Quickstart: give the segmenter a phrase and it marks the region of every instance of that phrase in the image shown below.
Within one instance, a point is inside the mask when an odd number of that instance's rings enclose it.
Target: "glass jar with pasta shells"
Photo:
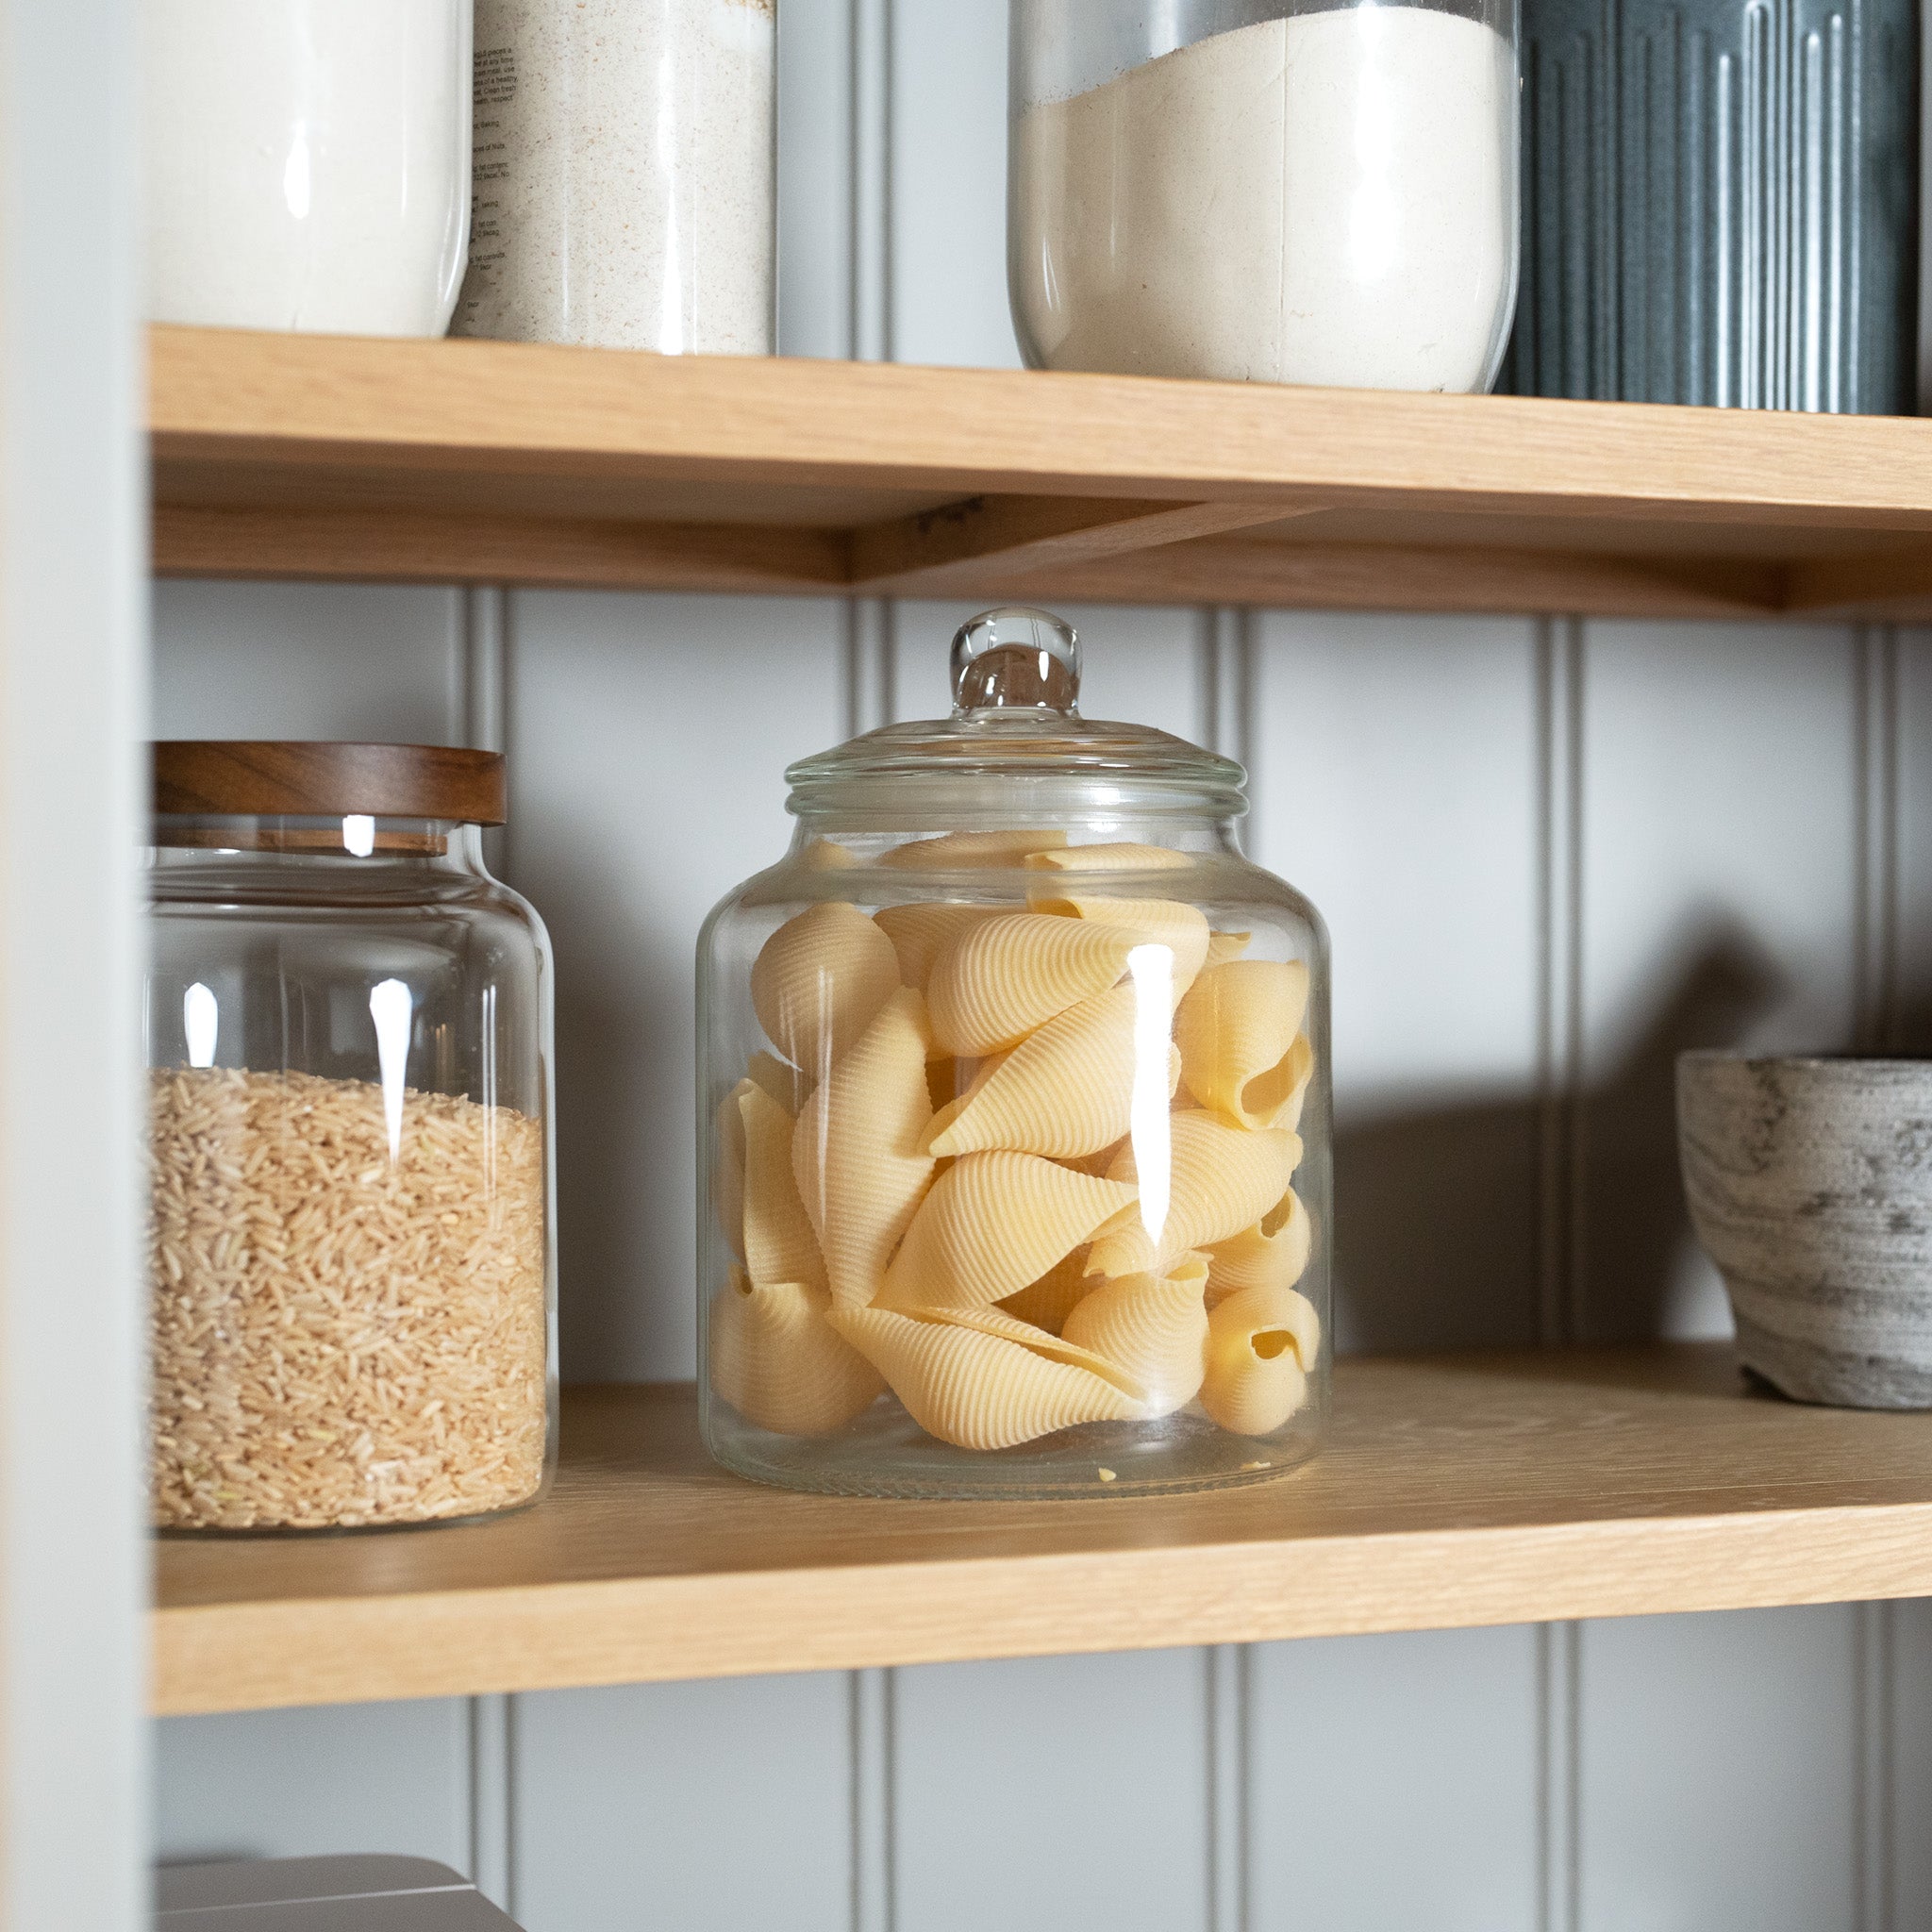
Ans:
[[[699,939],[701,1414],[708,1448],[737,1474],[793,1489],[885,1496],[1050,1498],[1182,1491],[1269,1479],[1314,1452],[1327,1409],[1330,1184],[1327,936],[1308,900],[1242,857],[1234,834],[1246,807],[1241,767],[1157,730],[1082,719],[1076,635],[1050,614],[1008,608],[975,618],[954,640],[952,717],[886,727],[791,767],[791,849],[716,908]]]
[[[177,742],[155,746],[145,1033],[149,1074],[152,1512],[159,1529],[202,1532],[375,1529],[480,1517],[535,1501],[551,1473],[556,1439],[555,1255],[551,1143],[552,964],[542,921],[484,867],[480,827],[504,820],[504,760],[491,752],[392,744]]]

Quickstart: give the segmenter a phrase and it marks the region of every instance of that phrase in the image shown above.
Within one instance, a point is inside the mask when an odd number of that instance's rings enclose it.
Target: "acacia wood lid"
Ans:
[[[505,759],[502,754],[475,749],[412,744],[232,741],[176,741],[155,743],[153,809],[158,815],[237,816],[366,816],[442,820],[495,826],[506,822]]]

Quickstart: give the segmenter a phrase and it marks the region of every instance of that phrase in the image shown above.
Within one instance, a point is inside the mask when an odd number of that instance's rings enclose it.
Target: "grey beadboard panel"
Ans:
[[[1894,822],[1898,839],[1893,860],[1897,904],[1899,967],[1892,1033],[1899,1048],[1921,1054],[1932,1053],[1932,632],[1916,628],[1899,633]]]
[[[1054,608],[1079,632],[1083,661],[1081,710],[1088,718],[1144,724],[1187,738],[1199,737],[1199,679],[1193,652],[1201,620],[1185,609],[1070,605]],[[896,706],[901,718],[942,718],[950,713],[949,646],[957,628],[981,608],[972,604],[909,600],[895,606]]]
[[[853,286],[847,268],[852,249],[852,12],[850,0],[787,0],[778,16],[778,312],[780,354],[841,358],[851,351]]]
[[[1580,1932],[1857,1932],[1857,1689],[1854,1669],[1854,1606],[1590,1623],[1581,1631],[1580,1803]],[[1901,1929],[1927,1923],[1901,1917]]]
[[[1537,1926],[1537,1797],[1539,1757],[1535,1630],[1520,1627],[1368,1637],[1257,1646],[1252,1654],[1248,1811],[1251,1830],[1249,1925],[1327,1932],[1530,1932]]]
[[[1856,1008],[1858,851],[1857,658],[1849,631],[1807,627],[1602,625],[1587,629],[1583,678],[1581,945],[1586,1090],[1581,1108],[1580,1337],[1724,1335],[1731,1329],[1720,1281],[1692,1241],[1682,1204],[1674,1133],[1674,1058],[1685,1047],[1740,1045],[1774,1052],[1848,1043]]]
[[[896,1932],[1206,1932],[1208,1858],[1207,1674],[1200,1651],[1182,1651],[923,1667],[895,1673],[894,1790]]]
[[[381,1853],[426,1857],[465,1871],[470,1861],[468,1721],[464,1701],[451,1699],[163,1720],[156,1725],[156,1857],[167,1861]]]
[[[154,609],[154,727],[157,737],[338,739],[441,743],[459,741],[460,614],[459,593],[441,588],[256,584],[183,580],[156,585]]]
[[[890,191],[891,356],[900,362],[1017,368],[1020,358],[1008,304],[1006,268],[1007,8],[994,0],[891,0],[891,142]]]
[[[1537,1012],[1539,934],[1537,739],[1532,625],[1444,618],[1386,618],[1272,614],[1257,625],[1252,734],[1256,773],[1253,848],[1263,862],[1311,896],[1331,929],[1334,974],[1338,1340],[1344,1349],[1523,1343],[1537,1335]]]
[[[1891,1606],[1893,1697],[1889,1738],[1890,1789],[1874,1793],[1869,1801],[1885,1806],[1882,1838],[1890,1853],[1890,1914],[1887,1919],[1873,1918],[1869,1932],[1914,1932],[1932,1925],[1932,1834],[1925,1826],[1932,1814],[1932,1602],[1917,1600]]]
[[[851,1913],[850,1748],[846,1679],[841,1673],[529,1695],[516,1700],[513,1827],[514,1916],[532,1932],[739,1932],[767,1926],[789,1932],[846,1932]]]
[[[558,955],[558,1219],[563,1374],[577,1380],[681,1378],[694,1374],[693,974],[696,933],[709,908],[736,884],[781,858],[791,836],[782,774],[787,763],[841,737],[841,611],[831,603],[520,592],[511,602],[509,731],[515,783],[515,879],[548,922]]]

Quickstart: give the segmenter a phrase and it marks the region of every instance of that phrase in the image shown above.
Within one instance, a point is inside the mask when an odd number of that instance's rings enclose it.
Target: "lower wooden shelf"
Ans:
[[[697,1440],[690,1388],[580,1388],[565,1397],[563,1465],[552,1495],[538,1508],[491,1525],[337,1539],[163,1541],[158,1551],[154,1708],[167,1714],[1420,1628],[1932,1594],[1932,1417],[1809,1409],[1749,1391],[1722,1345],[1366,1359],[1341,1365],[1331,1446],[1315,1464],[1269,1485],[1183,1498],[1010,1505],[877,1502],[790,1495],[741,1482],[710,1466]]]

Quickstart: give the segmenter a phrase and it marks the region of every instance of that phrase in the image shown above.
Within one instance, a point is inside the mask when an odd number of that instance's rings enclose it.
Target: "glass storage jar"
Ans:
[[[680,353],[771,355],[775,336],[776,0],[476,0],[474,213],[470,266],[455,327],[458,335]]]
[[[1484,391],[1495,380],[1510,326],[1517,272],[1518,128],[1515,0],[1012,0],[1008,242],[1009,294],[1021,347],[1031,367],[1412,391]]]
[[[447,330],[463,276],[470,234],[472,19],[470,0],[151,0],[142,8],[148,314],[159,322],[370,335],[436,337]]]
[[[386,1526],[476,1516],[534,1501],[556,1453],[555,1251],[552,1167],[552,961],[542,921],[484,869],[479,826],[503,823],[503,759],[490,752],[388,744],[176,742],[156,745],[145,1034],[151,1091],[152,1510],[161,1529],[260,1531]]]
[[[707,1445],[732,1471],[786,1487],[875,1495],[1036,1497],[1183,1491],[1260,1479],[1312,1453],[1326,1407],[1330,1193],[1327,945],[1320,916],[1299,892],[1241,858],[1233,830],[1245,807],[1241,768],[1156,730],[1081,719],[1075,634],[1045,613],[1005,609],[974,620],[954,641],[954,716],[885,728],[791,767],[792,849],[715,908],[699,941],[701,1409]]]

